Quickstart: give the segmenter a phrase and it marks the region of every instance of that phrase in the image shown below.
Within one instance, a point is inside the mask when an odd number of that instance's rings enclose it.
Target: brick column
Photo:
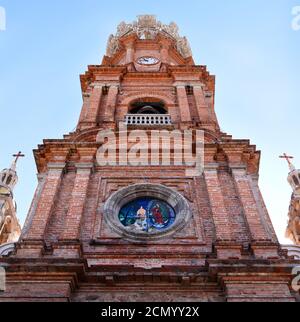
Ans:
[[[65,165],[65,163],[61,164],[48,164],[48,173],[44,184],[43,189],[39,198],[34,216],[28,229],[28,233],[24,237],[24,239],[35,240],[43,240],[45,231],[47,227],[56,198],[61,184],[62,176]]]
[[[80,225],[86,199],[87,191],[93,164],[89,163],[81,163],[76,165],[77,171],[71,200],[64,226],[64,230],[61,236],[61,240],[75,241],[79,239]]]
[[[161,62],[165,64],[168,64],[169,62],[169,44],[162,43],[161,46],[160,52],[161,56]]]
[[[103,88],[102,84],[95,84],[90,97],[89,101],[89,105],[88,107],[85,121],[95,123],[97,122],[97,118],[99,113],[99,109],[101,101],[102,95],[102,88]]]
[[[179,105],[181,120],[183,122],[189,122],[191,121],[191,117],[189,105],[187,97],[186,90],[184,85],[177,85],[177,96]]]
[[[121,41],[122,45],[126,48],[126,51],[125,64],[128,64],[133,63],[134,59],[134,49],[135,43],[138,37],[135,35],[129,35],[124,37]]]
[[[202,87],[203,86],[197,85],[193,87],[195,100],[198,114],[200,122],[202,122],[207,123],[209,120],[209,112],[207,103],[205,101],[204,93]]]
[[[217,169],[217,165],[215,166],[207,167],[204,172],[205,179],[210,202],[211,210],[214,222],[215,229],[216,233],[216,242],[215,247],[217,252],[218,258],[224,259],[231,258],[241,258],[241,245],[237,244],[232,238],[230,216],[227,212],[225,207],[223,195],[220,186]]]
[[[133,46],[134,44],[135,43],[131,42],[127,44],[126,45],[126,64],[132,63],[134,60],[134,50]]]
[[[24,224],[22,230],[21,237],[20,235],[20,240],[22,240],[27,234],[31,226],[32,221],[34,217],[41,194],[44,188],[44,187],[46,180],[46,174],[44,173],[37,175],[38,183],[32,202],[28,213]]]
[[[251,175],[250,176],[250,185],[253,192],[254,197],[256,201],[257,206],[260,216],[262,219],[265,228],[269,237],[271,237],[273,242],[278,242],[277,236],[272,222],[270,218],[264,201],[258,184],[259,176],[254,174],[253,174]]]
[[[268,235],[262,221],[254,196],[253,192],[251,188],[251,177],[246,174],[246,169],[242,168],[232,168],[232,172],[236,188],[238,192],[241,203],[243,207],[245,216],[247,221],[251,236],[252,241],[270,241],[271,238]]]
[[[108,95],[106,108],[105,113],[105,121],[112,122],[114,122],[115,112],[119,87],[118,85],[111,85],[109,89]]]
[[[79,124],[80,122],[84,122],[86,120],[89,106],[90,96],[91,96],[90,93],[84,93],[83,96],[83,104],[79,120]]]
[[[224,205],[224,201],[218,177],[217,168],[206,168],[204,172],[205,174],[205,179],[207,187],[213,217],[216,231],[216,238],[221,241],[226,240],[231,240],[231,236],[229,216],[228,215]]]

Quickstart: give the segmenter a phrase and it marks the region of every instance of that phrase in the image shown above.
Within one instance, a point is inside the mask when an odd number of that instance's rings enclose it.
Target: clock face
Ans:
[[[146,56],[148,57],[142,57],[137,60],[138,63],[144,65],[154,65],[158,63],[159,61],[160,60],[154,57]]]

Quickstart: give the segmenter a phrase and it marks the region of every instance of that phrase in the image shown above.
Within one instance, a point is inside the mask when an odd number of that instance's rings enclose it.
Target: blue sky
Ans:
[[[22,223],[25,218],[33,196],[36,184],[36,170],[32,150],[46,138],[60,138],[75,128],[82,104],[79,75],[84,73],[88,64],[100,64],[105,51],[108,35],[115,32],[117,24],[123,20],[131,23],[138,14],[155,14],[164,23],[175,21],[179,26],[181,34],[188,36],[197,64],[207,65],[210,72],[216,75],[216,110],[222,130],[236,138],[249,138],[262,152],[260,175],[260,186],[272,220],[281,241],[287,243],[284,237],[291,189],[286,181],[288,167],[283,161],[278,159],[279,154],[286,152],[295,155],[295,162],[300,168],[299,131],[300,49],[300,31],[294,31],[291,27],[293,6],[300,6],[300,0],[191,0],[187,1],[169,0],[158,1],[132,0],[128,1],[76,0],[0,0],[0,5],[6,9],[7,31],[0,31],[0,111],[1,127],[0,150],[0,168],[7,167],[11,161],[11,155],[21,149],[27,156],[18,165],[19,183],[15,191],[15,198],[18,204],[18,214]]]

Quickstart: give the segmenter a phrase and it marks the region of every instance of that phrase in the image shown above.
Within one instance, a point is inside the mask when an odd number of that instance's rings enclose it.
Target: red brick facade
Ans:
[[[257,185],[260,153],[248,140],[237,140],[220,131],[214,108],[215,77],[209,74],[205,66],[196,65],[191,57],[184,57],[176,48],[175,39],[159,31],[152,39],[141,39],[133,32],[120,37],[118,50],[111,56],[105,56],[101,65],[89,66],[88,70],[81,78],[83,97],[83,107],[76,131],[59,140],[46,140],[34,152],[39,174],[39,184],[20,240],[14,253],[0,261],[7,269],[7,291],[0,294],[0,301],[161,301],[282,301],[295,301],[295,297],[290,287],[292,267],[298,263],[288,257],[279,244]],[[172,123],[167,129],[197,129],[205,131],[205,172],[199,177],[186,176],[185,166],[133,166],[101,167],[96,163],[96,154],[100,144],[95,141],[99,130],[110,129],[118,132],[120,123],[131,109],[133,104],[138,101],[151,102],[163,102]],[[188,202],[192,215],[185,227],[169,237],[143,243],[131,242],[116,233],[104,220],[104,205],[112,194],[125,187],[144,182],[162,185],[172,189],[183,196]],[[158,64],[147,66],[138,64],[137,59],[144,56],[160,59]]]

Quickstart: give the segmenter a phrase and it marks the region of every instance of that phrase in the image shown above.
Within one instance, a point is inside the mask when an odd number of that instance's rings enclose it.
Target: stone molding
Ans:
[[[294,245],[282,245],[282,249],[287,250],[288,252],[288,256],[290,256],[294,257],[294,259],[300,260],[300,246]]]
[[[53,172],[60,171],[60,172],[64,171],[66,164],[65,162],[60,162],[62,163],[48,163],[47,166],[49,172]]]
[[[7,256],[15,250],[15,243],[7,243],[0,246],[0,257],[5,256]]]

